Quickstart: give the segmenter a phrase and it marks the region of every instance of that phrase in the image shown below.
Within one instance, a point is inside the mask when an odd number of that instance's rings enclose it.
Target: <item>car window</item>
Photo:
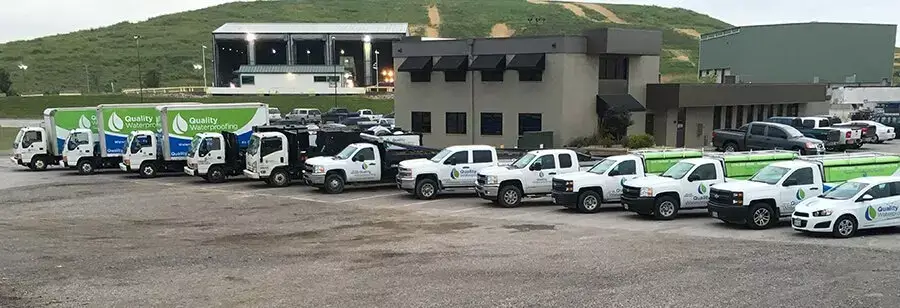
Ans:
[[[815,128],[815,120],[803,120],[802,122],[802,126],[806,128]]]
[[[554,155],[550,154],[546,155],[544,155],[539,158],[535,161],[540,161],[541,163],[541,168],[542,170],[551,169],[555,169],[556,165]]]
[[[824,119],[820,120],[819,121],[819,127],[826,127],[830,126],[830,124],[828,120]]]
[[[705,164],[696,168],[689,177],[696,177],[696,180],[716,180],[716,167],[712,164]]]
[[[445,160],[445,164],[449,164],[451,161],[457,164],[464,164],[469,163],[468,151],[460,151],[453,154],[447,159]]]
[[[891,191],[889,183],[884,183],[872,186],[865,194],[871,195],[875,199],[883,198],[891,196]]]
[[[565,153],[561,154],[559,154],[559,167],[562,168],[570,168],[572,165],[572,160],[571,154]]]
[[[635,160],[626,160],[617,165],[617,166],[613,169],[618,171],[619,175],[634,175],[636,172]]]
[[[37,131],[29,131],[24,134],[24,136],[23,140],[29,143],[37,142],[41,141],[42,137],[42,136],[41,132]]]
[[[750,133],[752,135],[756,135],[760,136],[764,135],[765,131],[765,125],[761,125],[755,124],[751,126]]]
[[[813,184],[813,175],[812,168],[805,168],[799,169],[793,172],[785,181],[786,182],[792,179],[796,180],[798,185],[809,185]]]
[[[491,151],[487,150],[476,150],[472,152],[473,159],[473,163],[489,163],[493,162],[493,156]]]
[[[375,160],[374,148],[367,147],[369,148],[364,148],[362,149],[356,154],[357,160],[361,160],[368,161]]]
[[[769,127],[767,134],[768,137],[785,139],[787,138],[787,134],[781,129],[776,127]]]

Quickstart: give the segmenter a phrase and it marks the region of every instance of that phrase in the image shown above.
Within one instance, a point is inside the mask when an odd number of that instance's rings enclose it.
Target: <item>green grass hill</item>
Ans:
[[[662,72],[668,81],[695,76],[698,51],[697,34],[731,27],[727,23],[689,10],[651,6],[550,2],[538,0],[301,0],[297,1],[267,1],[231,3],[198,10],[161,16],[137,23],[124,22],[106,27],[28,40],[0,44],[0,66],[12,74],[13,88],[22,93],[32,93],[76,91],[87,92],[88,84],[92,92],[109,91],[111,81],[115,81],[116,89],[137,87],[137,73],[134,35],[141,36],[142,71],[154,69],[161,73],[161,86],[201,85],[202,76],[191,65],[200,62],[201,45],[210,43],[212,30],[227,22],[408,22],[412,34],[459,38],[494,36],[557,34],[576,34],[587,28],[606,27],[626,27],[659,29],[663,31],[664,41],[662,60]],[[29,67],[25,74],[15,66],[23,62]]]

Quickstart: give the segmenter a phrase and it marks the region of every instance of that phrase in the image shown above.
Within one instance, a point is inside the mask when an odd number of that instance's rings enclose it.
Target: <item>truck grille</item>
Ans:
[[[566,183],[567,181],[559,179],[553,179],[552,182],[552,190],[555,191],[566,191],[567,189]]]
[[[720,203],[725,204],[733,204],[734,200],[733,199],[733,192],[714,189],[710,189],[710,202]]]
[[[304,164],[304,169],[303,167],[304,172],[311,173],[312,173],[313,169],[313,166],[309,164]]]
[[[637,187],[625,186],[623,184],[623,186],[622,197],[637,198],[640,196],[640,191],[641,189]]]
[[[487,177],[485,175],[479,174],[477,176],[477,184],[480,185],[485,185],[487,181],[486,182]]]
[[[808,213],[800,212],[794,212],[794,215],[801,217],[809,217],[809,214]]]
[[[830,130],[827,135],[826,141],[836,141],[834,142],[840,141],[841,136],[841,132],[837,130]]]

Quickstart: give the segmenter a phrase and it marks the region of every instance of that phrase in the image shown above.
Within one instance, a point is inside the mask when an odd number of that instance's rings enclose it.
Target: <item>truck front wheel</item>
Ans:
[[[84,159],[79,161],[76,166],[79,175],[89,175],[94,173],[95,169],[92,163],[88,160]]]
[[[33,170],[46,170],[47,168],[47,161],[42,157],[34,157],[29,165],[29,167]]]
[[[343,192],[344,188],[344,179],[340,175],[336,174],[331,174],[325,177],[325,189],[326,193],[333,194],[338,194]]]
[[[267,180],[268,184],[273,187],[284,187],[289,185],[290,181],[289,177],[286,171],[282,169],[279,169],[272,172]]]
[[[418,199],[427,200],[433,199],[437,193],[437,185],[435,181],[429,178],[425,178],[418,181],[417,182],[415,190],[415,194]]]
[[[157,168],[156,164],[149,162],[145,162],[141,164],[139,171],[139,175],[144,178],[151,178],[156,177],[158,171]]]
[[[579,195],[577,207],[580,212],[587,213],[595,213],[599,211],[602,200],[600,196],[597,192],[593,191],[585,191]]]
[[[749,216],[747,220],[747,225],[752,229],[764,229],[769,228],[777,224],[778,220],[772,207],[766,203],[755,203],[750,205]]]
[[[655,202],[654,217],[658,219],[666,220],[670,220],[674,219],[677,214],[680,205],[679,204],[678,200],[677,200],[671,196],[662,196],[657,198]]]
[[[498,192],[498,200],[500,205],[506,208],[510,208],[519,206],[521,201],[523,192],[517,186],[513,185],[503,185]]]
[[[225,182],[226,178],[223,168],[218,166],[214,166],[209,168],[207,175],[206,180],[211,183],[220,183]]]

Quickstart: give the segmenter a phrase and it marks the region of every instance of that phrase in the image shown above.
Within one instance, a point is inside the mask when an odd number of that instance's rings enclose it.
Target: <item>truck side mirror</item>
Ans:
[[[444,163],[446,165],[455,165],[457,164],[455,158],[451,157],[449,158],[447,158]]]
[[[858,202],[864,202],[873,200],[874,198],[873,196],[869,194],[865,194],[859,198]]]
[[[798,180],[796,179],[786,179],[783,184],[783,186],[787,187],[788,186],[793,186],[798,185]]]
[[[695,181],[700,180],[700,176],[696,174],[692,174],[688,176],[688,181],[691,182]]]
[[[539,161],[533,163],[530,168],[531,171],[537,171],[542,170],[542,163]]]
[[[610,171],[609,171],[608,175],[611,176],[616,176],[620,175],[620,174],[619,170],[615,169]]]

